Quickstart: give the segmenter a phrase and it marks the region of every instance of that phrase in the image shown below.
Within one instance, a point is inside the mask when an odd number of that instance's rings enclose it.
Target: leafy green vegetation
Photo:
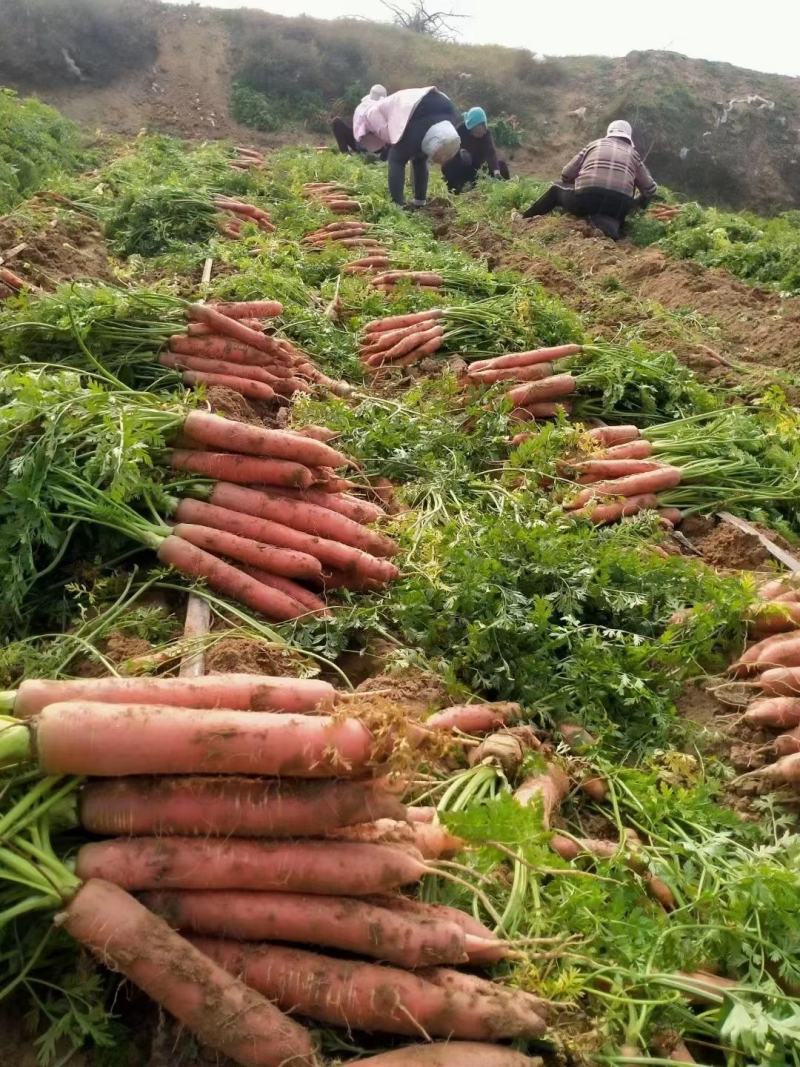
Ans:
[[[696,1039],[711,1065],[772,1067],[798,1063],[798,1000],[786,992],[799,977],[795,926],[798,842],[794,817],[763,800],[746,823],[724,804],[729,769],[704,749],[706,738],[675,711],[685,681],[722,667],[741,643],[753,585],[664,550],[664,536],[653,515],[601,529],[565,516],[560,502],[573,488],[559,461],[587,447],[576,419],[559,418],[514,449],[507,439],[518,430],[500,384],[482,391],[465,388],[455,357],[575,340],[591,342],[583,321],[558,298],[512,271],[495,272],[433,235],[439,220],[399,212],[387,201],[383,169],[329,153],[284,151],[271,156],[267,170],[233,175],[224,145],[194,147],[162,137],[143,137],[69,192],[105,219],[115,219],[127,287],[86,283],[7,301],[0,311],[0,484],[0,555],[5,561],[3,685],[28,674],[71,675],[84,667],[118,669],[105,644],[112,633],[139,636],[180,656],[180,622],[169,610],[186,585],[133,553],[137,530],[151,527],[174,477],[154,464],[168,434],[190,403],[155,363],[157,349],[181,319],[181,295],[197,297],[201,259],[214,256],[214,276],[202,296],[214,299],[278,298],[285,304],[279,327],[332,375],[345,376],[357,389],[351,398],[306,397],[292,407],[293,424],[321,423],[338,432],[338,446],[359,460],[358,482],[392,481],[400,505],[386,528],[401,542],[402,579],[377,594],[344,593],[330,618],[271,627],[206,591],[221,632],[244,634],[318,662],[335,675],[382,640],[394,648],[390,663],[431,668],[457,693],[521,702],[524,717],[558,744],[557,725],[577,721],[592,730],[597,742],[579,757],[557,747],[554,758],[578,780],[585,772],[604,777],[610,792],[594,803],[576,789],[559,816],[559,834],[641,843],[608,858],[567,863],[554,853],[538,806],[522,809],[508,794],[517,781],[492,765],[417,768],[412,799],[440,805],[449,826],[471,844],[459,857],[461,883],[429,878],[424,894],[464,905],[519,942],[520,956],[497,970],[509,982],[563,1003],[556,1033],[572,1062],[625,1063],[624,1042],[646,1053],[665,1032]],[[688,465],[683,505],[711,511],[724,504],[792,532],[797,510],[797,414],[777,388],[743,408],[723,389],[703,385],[668,350],[653,350],[622,328],[613,342],[592,343],[567,364],[581,384],[575,416],[638,424],[671,459]],[[18,919],[0,926],[0,998],[14,994],[33,1009],[43,1065],[75,1048],[120,1041],[110,980],[88,967],[77,971],[72,947],[41,923]],[[366,278],[340,274],[352,249],[309,250],[301,238],[331,217],[301,194],[304,182],[338,180],[354,193],[397,266],[439,270],[446,282],[442,291],[377,293]],[[449,359],[369,380],[357,356],[359,331],[370,318],[436,306],[448,309]],[[278,231],[225,240],[194,226],[175,206],[215,191],[235,192],[270,209]],[[455,221],[486,219],[501,238],[510,229],[510,211],[531,202],[536,182],[484,183],[456,206]],[[698,1010],[690,1005],[683,971],[713,967],[737,981],[737,989]],[[6,813],[31,781],[0,777],[0,812]],[[677,904],[669,914],[648,895],[650,872],[667,884]],[[66,814],[53,839],[60,857],[76,844]],[[541,772],[544,757],[528,753],[521,774]],[[329,1031],[325,1046],[341,1052],[342,1039]],[[325,313],[337,296],[338,318]]]
[[[690,203],[685,206],[675,220],[666,225],[645,217],[635,217],[630,226],[631,238],[639,245],[656,244],[669,254],[681,259],[691,259],[709,267],[721,267],[746,281],[793,294],[800,292],[800,212],[788,211],[771,218],[765,218],[747,213],[735,214]]]
[[[0,213],[8,210],[26,196],[39,189],[44,181],[60,172],[75,169],[83,160],[78,128],[52,108],[34,99],[21,99],[12,90],[0,88]]]

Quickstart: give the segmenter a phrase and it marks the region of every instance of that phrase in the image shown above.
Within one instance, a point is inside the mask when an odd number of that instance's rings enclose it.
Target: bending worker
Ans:
[[[633,144],[631,124],[623,120],[616,120],[609,125],[606,136],[587,145],[564,167],[562,174],[563,184],[555,184],[523,214],[525,218],[546,214],[558,206],[577,217],[588,217],[595,226],[608,236],[617,240],[626,217],[634,206],[644,207],[656,192],[657,186]],[[638,201],[633,196],[638,188],[640,195]]]
[[[412,167],[413,197],[409,207],[420,207],[426,203],[430,160],[441,165],[454,156],[460,148],[460,140],[455,125],[457,114],[450,99],[434,87],[401,90],[376,101],[369,101],[362,112],[354,117],[354,135],[357,142],[372,152],[389,145],[388,168],[389,193],[396,204],[404,207],[406,165],[410,160]]]
[[[370,150],[365,146],[358,143],[354,135],[354,127],[360,116],[368,104],[386,97],[387,91],[383,85],[375,84],[355,108],[352,121],[348,122],[340,117],[334,117],[331,123],[331,128],[340,152],[346,154],[366,153]]]
[[[465,186],[473,184],[477,179],[480,169],[484,166],[492,177],[507,180],[511,177],[507,162],[498,158],[495,146],[484,109],[474,106],[463,115],[464,120],[457,128],[461,143],[461,149],[452,159],[442,166],[442,172],[450,192],[457,194],[461,192]]]

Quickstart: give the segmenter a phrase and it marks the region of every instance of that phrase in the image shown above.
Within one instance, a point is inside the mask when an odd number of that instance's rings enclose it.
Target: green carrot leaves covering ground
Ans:
[[[516,431],[501,384],[481,393],[464,389],[456,368],[432,361],[418,377],[365,379],[357,354],[357,331],[371,318],[439,305],[453,310],[453,356],[592,339],[562,302],[510,272],[494,272],[435,237],[437,218],[400,214],[386,201],[384,169],[329,154],[281,151],[263,172],[233,173],[224,145],[189,148],[166,137],[142,138],[103,165],[98,176],[62,182],[64,193],[100,218],[118,255],[118,286],[76,283],[44,296],[9,299],[0,310],[1,466],[4,485],[0,553],[8,566],[3,618],[12,642],[0,658],[1,683],[11,688],[24,673],[75,674],[82,657],[115,667],[100,651],[112,627],[168,646],[176,640],[175,621],[150,594],[173,597],[183,584],[129,554],[133,542],[97,527],[98,517],[148,523],[172,484],[149,460],[184,407],[175,376],[160,369],[154,354],[180,318],[180,296],[197,296],[202,260],[212,254],[216,272],[203,297],[282,300],[281,328],[327,372],[356,385],[353,399],[302,399],[292,418],[330,426],[369,479],[389,478],[401,504],[390,529],[402,546],[403,579],[379,595],[346,594],[330,619],[271,627],[217,598],[213,605],[229,631],[261,636],[326,666],[389,641],[394,662],[440,673],[454,693],[521,702],[530,723],[551,731],[564,721],[580,721],[597,741],[579,756],[557,751],[567,764],[607,778],[609,796],[594,803],[578,790],[564,803],[562,834],[624,842],[616,855],[568,864],[551,850],[541,811],[511,801],[509,778],[493,767],[419,773],[417,800],[439,805],[452,829],[472,844],[459,859],[469,884],[430,882],[426,894],[467,906],[520,944],[521,958],[499,969],[509,982],[558,1000],[563,1009],[549,1036],[576,1063],[669,1062],[652,1051],[664,1035],[690,1035],[699,1062],[737,1067],[800,1063],[800,961],[796,916],[799,839],[794,816],[763,800],[756,820],[744,822],[722,803],[730,770],[705,749],[706,737],[676,715],[675,702],[686,679],[720,668],[741,645],[752,586],[661,550],[662,530],[648,517],[601,529],[565,517],[560,502],[571,488],[556,461],[586,443],[573,423],[559,420],[513,451],[506,441]],[[581,385],[576,413],[639,425],[668,459],[687,470],[676,500],[689,509],[714,510],[724,503],[797,537],[798,415],[777,391],[744,408],[723,391],[704,386],[672,356],[621,337],[619,343],[591,346],[571,363]],[[113,1004],[113,984],[83,968],[47,924],[0,913],[0,996],[22,998],[41,1033],[40,1062],[54,1065],[66,1047],[104,1046],[118,1039],[105,1008]],[[448,283],[442,292],[379,294],[364,278],[339,274],[352,249],[308,250],[301,237],[330,219],[325,209],[300,195],[304,181],[337,180],[353,191],[398,268],[437,270]],[[209,222],[210,196],[223,191],[270,209],[277,231],[267,235],[246,224],[238,240],[223,240]],[[534,182],[488,184],[457,210],[486,213],[502,229],[509,212],[530,202]],[[716,970],[737,982],[725,999],[712,990],[698,1007],[687,971]],[[648,893],[651,875],[667,884],[677,905],[669,915]],[[0,817],[30,783],[5,776]],[[103,492],[108,501],[89,521],[74,486],[86,497]],[[676,610],[697,608],[685,622],[671,621]],[[542,769],[538,757],[529,755],[525,773]],[[338,320],[325,313],[338,296]],[[632,860],[630,833],[642,843]]]

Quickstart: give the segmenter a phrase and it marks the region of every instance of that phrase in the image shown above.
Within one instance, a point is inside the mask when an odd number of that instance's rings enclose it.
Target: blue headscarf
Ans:
[[[472,130],[477,126],[483,124],[487,125],[488,123],[486,114],[483,108],[477,107],[473,107],[463,114],[467,130]]]

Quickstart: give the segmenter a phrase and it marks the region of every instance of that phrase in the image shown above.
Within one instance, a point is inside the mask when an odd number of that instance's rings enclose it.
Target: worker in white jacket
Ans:
[[[389,146],[385,147],[373,139],[367,138],[368,143],[360,144],[354,134],[354,128],[357,123],[361,124],[361,117],[370,103],[385,98],[387,94],[385,87],[379,84],[374,84],[368,94],[364,96],[356,107],[350,123],[338,116],[334,117],[331,123],[331,128],[340,151],[344,154],[363,154],[374,153],[379,155],[385,160]]]
[[[406,168],[408,161],[412,163],[413,198],[411,207],[424,206],[427,195],[429,160],[439,164],[445,163],[459,151],[460,140],[456,127],[459,117],[450,99],[435,87],[402,90],[377,100],[365,100],[354,116],[354,138],[358,144],[371,151],[376,151],[385,146],[391,146],[388,154],[390,195],[396,204],[403,206]]]

